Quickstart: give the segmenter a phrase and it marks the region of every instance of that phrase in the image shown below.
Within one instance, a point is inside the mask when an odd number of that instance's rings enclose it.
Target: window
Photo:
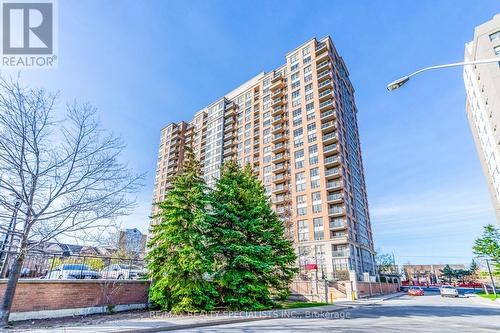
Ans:
[[[305,57],[310,54],[310,46],[307,46],[302,49],[302,53],[303,57]]]
[[[309,237],[308,221],[306,220],[299,220],[298,223],[298,235],[299,241],[307,241]]]
[[[305,174],[304,172],[300,172],[295,175],[296,191],[298,192],[305,191],[306,187],[306,181]],[[305,197],[304,195],[304,199],[305,201]]]
[[[305,67],[303,71],[304,71],[304,75],[306,75],[310,73],[311,71],[311,65],[307,65],[309,66]]]
[[[290,60],[291,63],[294,63],[298,61],[298,53],[293,53],[295,54],[291,55]]]
[[[494,49],[495,56],[496,55],[500,55],[500,44],[498,47],[497,45]]]
[[[500,40],[500,31],[498,31],[494,33],[489,35],[490,41],[493,42],[497,40]]]
[[[317,240],[323,240],[324,238],[324,233],[323,220],[320,216],[319,218],[315,218],[313,219],[314,233],[314,239]]]

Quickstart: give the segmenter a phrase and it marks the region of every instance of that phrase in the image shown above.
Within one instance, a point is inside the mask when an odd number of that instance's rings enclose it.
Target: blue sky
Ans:
[[[190,119],[195,112],[260,72],[270,70],[282,64],[286,53],[311,38],[330,35],[347,64],[356,93],[359,124],[374,238],[376,248],[386,252],[394,252],[399,263],[465,263],[470,262],[472,241],[479,236],[483,225],[496,222],[464,110],[465,95],[460,68],[426,73],[394,93],[387,93],[385,85],[396,78],[425,66],[463,60],[464,43],[472,39],[474,26],[492,18],[500,9],[499,0],[457,1],[450,0],[398,1],[111,1],[59,1],[59,66],[57,70],[25,70],[21,72],[23,81],[31,85],[61,91],[61,107],[67,100],[89,101],[99,109],[103,125],[123,137],[128,146],[124,158],[135,170],[148,172],[147,185],[138,195],[138,208],[134,214],[122,219],[123,225],[147,231],[159,132],[167,123]]]

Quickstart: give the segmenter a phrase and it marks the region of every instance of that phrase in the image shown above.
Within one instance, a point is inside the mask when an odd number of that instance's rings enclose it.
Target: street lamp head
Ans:
[[[409,76],[405,76],[387,85],[387,89],[390,91],[391,91],[395,90],[399,88],[407,82],[408,82],[410,78]]]

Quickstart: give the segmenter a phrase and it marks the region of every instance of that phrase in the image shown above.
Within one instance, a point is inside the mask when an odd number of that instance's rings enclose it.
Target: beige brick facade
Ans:
[[[285,64],[273,71],[258,75],[197,113],[189,123],[171,124],[162,129],[153,202],[162,201],[169,187],[169,177],[177,173],[182,162],[184,144],[190,145],[202,161],[204,176],[210,186],[218,176],[223,160],[236,159],[241,165],[249,163],[262,181],[277,212],[287,227],[288,236],[294,240],[302,274],[311,276],[317,272],[306,270],[313,264],[318,266],[318,274],[330,279],[343,278],[348,271],[356,271],[360,278],[365,271],[374,274],[373,244],[357,123],[357,111],[354,100],[354,92],[344,63],[328,36],[320,40],[312,39],[287,54]]]

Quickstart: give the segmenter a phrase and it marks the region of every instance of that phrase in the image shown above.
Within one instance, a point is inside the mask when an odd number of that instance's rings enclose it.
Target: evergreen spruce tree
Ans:
[[[188,312],[208,311],[213,309],[218,299],[216,290],[212,282],[206,279],[210,274],[213,262],[211,255],[208,251],[208,243],[207,232],[210,225],[210,216],[206,210],[210,203],[210,199],[207,187],[201,175],[201,168],[192,151],[187,149],[185,161],[180,174],[173,179],[173,188],[167,192],[165,200],[158,205],[161,210],[159,215],[160,223],[152,227],[152,237],[148,245],[151,249],[147,257],[150,274],[153,283],[150,289],[150,299],[164,310],[170,310],[175,313]]]
[[[295,265],[296,258],[291,242],[284,237],[284,225],[272,209],[264,188],[249,166],[243,169],[234,161],[226,162],[221,171],[221,175],[212,194],[212,211],[213,215],[211,231],[212,247],[215,259],[215,267],[214,280],[217,283],[222,305],[234,310],[260,310],[273,306],[272,293],[282,296],[288,292],[288,286],[296,272]]]

